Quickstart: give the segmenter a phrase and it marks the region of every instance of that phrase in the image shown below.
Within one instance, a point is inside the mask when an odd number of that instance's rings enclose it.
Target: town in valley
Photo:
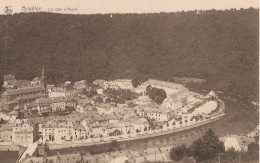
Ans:
[[[92,145],[117,144],[121,142],[144,139],[178,132],[193,128],[219,120],[225,115],[225,105],[216,92],[211,91],[204,95],[193,92],[188,90],[185,85],[153,79],[149,79],[137,83],[132,79],[123,79],[109,80],[97,79],[90,83],[87,79],[74,82],[70,81],[54,85],[49,84],[45,75],[45,70],[43,65],[41,77],[35,77],[32,81],[22,80],[18,80],[12,74],[4,75],[4,81],[3,88],[6,90],[1,94],[0,113],[1,122],[0,127],[0,145],[8,149],[25,148],[19,159],[20,162],[41,161],[46,157],[48,150]],[[157,160],[161,161],[170,160],[169,152],[172,147],[167,147],[146,149],[146,152],[129,157],[126,153],[122,152],[117,156],[106,158],[103,162],[108,162],[112,160],[121,159],[129,160],[137,162],[148,161],[153,161],[157,150]],[[229,135],[220,138],[226,148],[233,147],[240,151],[247,150],[247,144],[254,142],[254,137],[259,134],[258,127],[246,135]],[[59,156],[60,159],[68,159],[72,155]],[[75,154],[76,160],[83,157],[79,154]],[[204,82],[199,79],[190,79],[196,82]],[[90,156],[87,156],[86,160],[94,159]],[[137,151],[132,151],[133,155]]]

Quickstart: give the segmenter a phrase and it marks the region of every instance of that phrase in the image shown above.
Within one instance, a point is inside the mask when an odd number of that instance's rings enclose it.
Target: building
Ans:
[[[16,82],[15,76],[10,74],[6,75],[4,75],[4,82],[3,87],[6,88],[13,88],[14,87],[14,83]]]
[[[205,96],[208,98],[214,99],[218,99],[218,95],[213,91],[212,90]]]
[[[76,101],[70,99],[66,97],[53,97],[51,98],[40,98],[36,100],[37,110],[41,112],[42,113],[46,112],[50,112],[65,111],[67,107],[68,108],[76,108]]]
[[[82,90],[86,88],[87,82],[86,80],[81,80],[74,83],[74,89],[78,90]]]
[[[145,105],[150,104],[152,103],[152,99],[148,96],[139,96],[138,98],[133,100],[135,104],[141,105]]]
[[[81,140],[86,138],[86,130],[82,125],[73,123],[73,122],[62,123],[54,122],[51,122],[44,124],[42,128],[42,138],[43,142],[51,142],[49,141],[56,142],[60,142],[76,140]]]
[[[97,79],[93,81],[93,85],[94,84],[102,88],[104,87],[104,84],[106,81],[107,80]]]
[[[110,88],[111,89],[120,89],[118,88],[123,89],[127,89],[131,90],[133,89],[132,80],[128,79],[117,79],[113,81],[106,81],[104,84],[104,89]]]
[[[31,102],[41,97],[44,97],[44,94],[45,90],[43,86],[38,86],[36,87],[27,87],[19,89],[9,89],[7,90],[1,95],[2,103],[4,110],[6,110],[10,111],[16,106],[19,104],[22,106],[22,105],[26,103]]]
[[[69,94],[67,94],[67,90],[65,88],[61,87],[53,87],[50,91],[49,89],[48,96],[51,97],[65,97]]]
[[[165,108],[157,106],[153,104],[149,105],[147,105],[143,106],[142,111],[143,109],[143,113],[142,117],[145,117],[151,119],[155,119],[153,120],[164,122],[162,121],[167,121],[171,118],[173,113],[172,109],[168,108]]]
[[[257,125],[257,127],[252,131],[247,134],[247,136],[252,138],[253,137],[258,137],[259,135],[259,125]]]
[[[11,143],[12,141],[12,136],[13,124],[1,124],[0,127],[0,142]]]
[[[218,139],[224,143],[225,149],[226,151],[232,148],[234,148],[235,151],[247,151],[248,149],[248,145],[256,141],[255,140],[254,138],[249,138],[245,136],[231,135],[227,135]]]
[[[20,124],[16,124],[13,128],[12,135],[13,135],[12,139],[13,143],[24,144],[33,143],[33,127],[26,123],[22,123]]]
[[[187,105],[192,102],[194,98],[193,97],[191,93],[187,90],[184,90],[180,91],[171,95],[167,96],[167,97],[163,102],[163,107],[167,108],[178,109],[183,107]]]
[[[159,87],[172,89],[181,90],[185,90],[188,89],[183,86],[185,85],[179,84],[178,84],[170,82],[161,81],[152,79],[149,79],[148,81],[144,83],[146,86],[150,85],[154,87]]]
[[[44,81],[42,80],[45,80],[41,77],[36,77],[30,82],[32,87],[35,86],[41,86],[39,85],[45,86],[43,85]]]
[[[140,132],[141,132],[141,133],[146,131],[149,130],[149,125],[148,121],[144,118],[136,118],[132,117],[134,118],[129,119],[129,123],[130,121],[132,128],[130,129],[132,129],[131,133],[138,132],[136,133]]]

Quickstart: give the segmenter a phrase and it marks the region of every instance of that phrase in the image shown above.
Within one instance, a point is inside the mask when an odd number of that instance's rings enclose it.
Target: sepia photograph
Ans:
[[[167,163],[259,163],[259,4],[258,0],[149,0],[54,0],[50,1],[30,0],[0,0],[0,163]]]

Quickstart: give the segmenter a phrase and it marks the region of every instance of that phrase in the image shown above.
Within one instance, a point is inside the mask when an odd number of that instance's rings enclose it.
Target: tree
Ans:
[[[248,145],[248,152],[247,152],[250,158],[250,159],[255,160],[259,160],[259,145],[256,143],[254,142]]]
[[[191,155],[190,149],[185,146],[186,145],[183,145],[179,146],[175,148],[173,147],[170,152],[170,158],[173,160],[178,161],[182,159],[187,156]]]
[[[147,131],[147,127],[146,128],[145,126],[144,131]]]
[[[102,103],[103,101],[104,100],[100,97],[96,97],[95,101],[94,99],[95,103]]]
[[[139,76],[134,77],[131,82],[132,82],[133,87],[135,88],[139,86],[143,83],[147,81],[149,78],[149,76],[145,75],[146,76],[142,75],[137,75]]]
[[[223,153],[223,154],[220,159],[222,161],[220,162],[228,163],[239,162],[239,157],[240,153],[234,150],[236,149],[233,148],[231,148],[229,149]]]
[[[119,143],[115,140],[114,140],[109,144],[113,147],[119,147]]]
[[[223,153],[225,149],[223,143],[219,141],[218,137],[215,134],[212,129],[210,129],[206,131],[206,132],[203,136],[203,137],[194,142],[191,147],[191,150],[195,159],[199,161],[207,160],[215,158],[221,153]]]
[[[153,87],[150,85],[149,84],[146,88],[147,95],[154,101],[158,104],[161,104],[167,96],[165,90],[156,88],[157,87]]]

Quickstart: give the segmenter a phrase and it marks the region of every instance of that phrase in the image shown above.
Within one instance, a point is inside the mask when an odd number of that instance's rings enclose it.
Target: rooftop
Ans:
[[[17,95],[25,93],[30,93],[40,91],[44,91],[44,87],[40,86],[36,87],[26,87],[18,89],[8,89],[2,94],[7,95]]]

